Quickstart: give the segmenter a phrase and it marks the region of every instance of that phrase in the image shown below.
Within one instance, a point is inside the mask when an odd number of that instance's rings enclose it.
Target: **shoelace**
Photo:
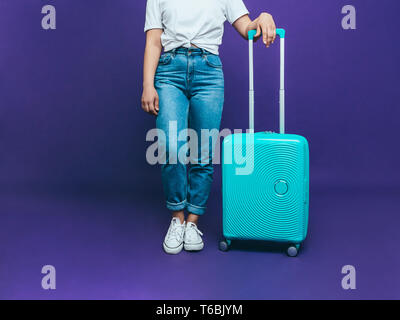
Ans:
[[[182,229],[184,229],[184,225],[180,225],[178,226],[175,221],[173,221],[173,225],[170,229],[168,235],[169,239],[170,237],[174,237],[178,242],[181,242],[183,238],[183,233],[184,233]],[[177,231],[179,230],[180,232],[178,233]]]
[[[195,224],[191,224],[191,228],[193,228],[196,232],[202,236],[203,236],[203,233],[199,230]]]

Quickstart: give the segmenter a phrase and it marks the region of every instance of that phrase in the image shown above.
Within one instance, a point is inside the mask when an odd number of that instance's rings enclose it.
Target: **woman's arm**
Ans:
[[[257,30],[257,33],[255,37],[256,42],[262,34],[264,44],[268,47],[273,43],[276,37],[276,27],[273,18],[269,13],[262,12],[259,17],[252,21],[247,14],[236,20],[233,24],[234,28],[238,31],[243,38],[248,39],[248,31],[253,30]]]
[[[162,48],[161,41],[162,29],[153,29],[146,32],[146,44],[144,56],[143,79],[143,92],[141,101],[143,110],[147,112],[152,114],[157,115],[159,110],[159,100],[157,92],[154,87],[154,78],[158,63],[161,53]]]

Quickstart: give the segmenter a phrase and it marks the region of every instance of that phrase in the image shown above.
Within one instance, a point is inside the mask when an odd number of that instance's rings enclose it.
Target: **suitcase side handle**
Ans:
[[[280,38],[280,79],[279,102],[279,119],[279,129],[281,134],[285,134],[285,93],[284,82],[285,60],[285,40],[286,30],[281,28],[277,28],[276,33]],[[254,37],[258,31],[254,30],[248,31],[249,49],[249,131],[254,134],[254,70],[253,47]]]

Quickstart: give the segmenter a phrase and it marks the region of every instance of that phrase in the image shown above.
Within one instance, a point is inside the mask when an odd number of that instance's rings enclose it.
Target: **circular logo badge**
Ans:
[[[275,192],[279,195],[283,195],[287,193],[288,189],[288,183],[284,180],[280,180],[276,181],[274,186]]]

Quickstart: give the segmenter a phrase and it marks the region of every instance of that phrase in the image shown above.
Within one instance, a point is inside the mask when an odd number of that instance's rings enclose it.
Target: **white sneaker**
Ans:
[[[197,227],[197,225],[191,222],[187,222],[185,230],[184,239],[184,249],[188,251],[199,251],[203,249],[204,245],[202,238],[203,234]]]
[[[185,227],[185,222],[181,223],[179,218],[175,217],[172,220],[167,233],[164,240],[163,245],[164,251],[169,254],[177,254],[182,251],[183,246],[183,242]]]

